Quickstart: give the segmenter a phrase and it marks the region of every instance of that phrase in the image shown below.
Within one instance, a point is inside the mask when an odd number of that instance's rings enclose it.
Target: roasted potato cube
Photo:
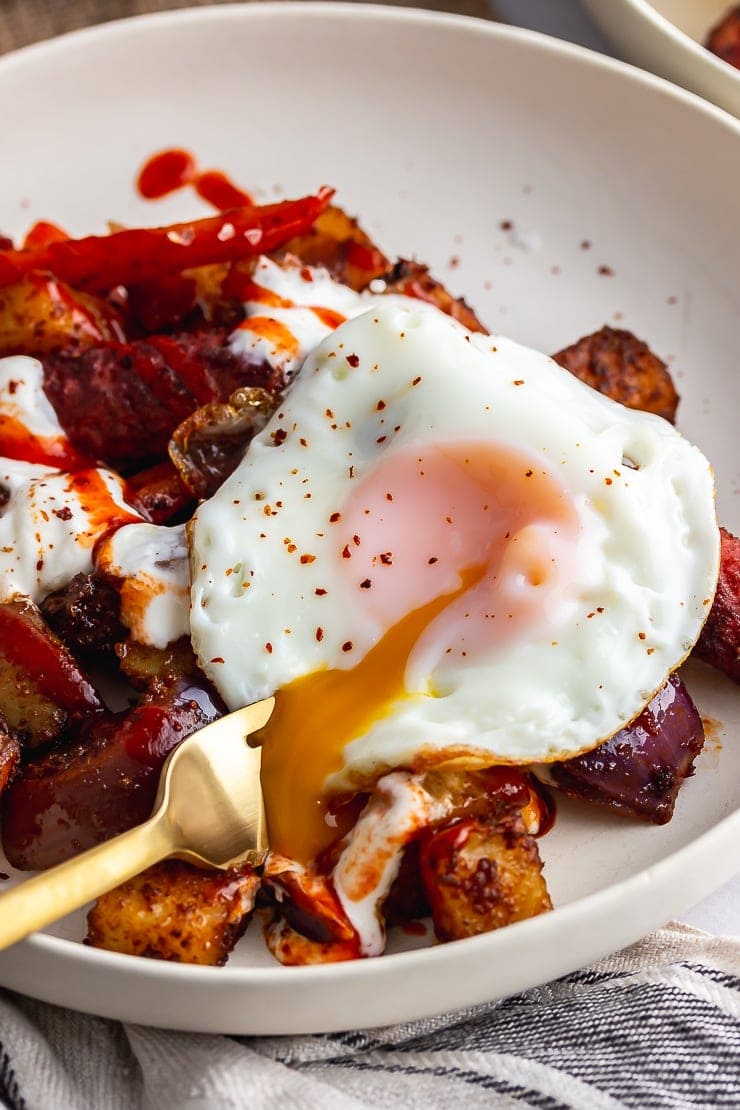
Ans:
[[[488,333],[486,328],[463,298],[454,298],[441,283],[432,277],[427,267],[414,261],[400,259],[384,277],[386,284],[386,292],[406,295],[432,304],[474,332]]]
[[[89,913],[86,943],[107,950],[177,962],[210,965],[223,965],[248,924],[260,880],[252,868],[246,866],[227,871],[201,870],[179,861],[167,861],[151,868],[101,897]]]
[[[646,344],[629,331],[605,326],[598,331],[581,339],[553,355],[554,360],[592,388],[630,408],[654,413],[674,424],[679,397],[666,366],[649,348]]]
[[[390,266],[389,261],[370,238],[360,227],[357,220],[335,206],[330,206],[318,217],[313,226],[307,233],[290,241],[275,257],[283,257],[287,254],[294,255],[307,265],[324,267],[334,279],[360,292],[375,278],[383,276]]]
[[[113,311],[105,301],[73,290],[68,286],[46,274],[31,274],[15,284],[0,289],[0,356],[17,353],[37,355],[62,347],[77,349],[121,337],[120,325]]]
[[[552,909],[543,874],[536,842],[528,835],[520,814],[510,814],[498,820],[464,819],[423,838],[420,848],[421,873],[432,910],[435,932],[439,940],[448,941],[481,934]]]

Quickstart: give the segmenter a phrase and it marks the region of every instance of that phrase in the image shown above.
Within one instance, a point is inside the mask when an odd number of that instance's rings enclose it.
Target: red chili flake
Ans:
[[[601,614],[605,611],[604,607],[597,607],[597,609],[596,611],[600,614]]]
[[[271,643],[267,642],[266,644],[265,642],[265,649],[268,654],[272,654],[273,648]]]
[[[351,558],[351,553],[349,545],[345,545],[345,546],[342,552],[342,557],[346,559]]]
[[[360,588],[367,589],[371,588],[372,583],[370,579],[366,577],[360,584]]]
[[[325,409],[325,414],[327,418],[332,419],[334,418],[334,415],[333,411],[329,408]]]
[[[422,376],[418,376],[413,379],[411,383],[412,387],[414,387],[418,385],[422,380]]]
[[[348,652],[353,649],[353,645],[351,641],[346,641],[342,646],[342,652]]]
[[[316,556],[312,554],[302,554],[300,557],[300,563],[304,565],[312,563],[316,560]]]
[[[330,514],[329,520],[331,523],[335,523],[339,521],[341,517],[341,513],[337,511]]]
[[[359,535],[355,534],[353,536],[353,542],[355,546],[360,546],[361,541]]]
[[[222,664],[225,662],[224,661],[223,657],[214,657],[209,661],[213,664]]]
[[[302,279],[306,282],[313,282],[313,276],[311,271],[309,267],[303,267],[300,271],[300,275]]]
[[[327,590],[324,588],[317,587],[314,592],[316,596],[324,596],[327,594]]]
[[[613,484],[613,479],[607,476],[604,480],[606,485],[610,485]]]
[[[10,381],[8,384],[8,391],[10,395],[14,395],[17,390],[19,383],[16,381]]]
[[[655,648],[651,647],[646,649],[646,653],[649,655],[653,654],[655,650]]]
[[[449,258],[448,264],[449,268],[454,269],[459,266],[460,260],[458,256],[454,255]]]
[[[642,632],[638,632],[638,638],[643,641],[646,639],[646,633]]]
[[[287,547],[287,552],[290,554],[294,553],[297,549],[296,545],[294,543],[290,543]]]
[[[287,439],[288,433],[285,428],[278,428],[271,433],[271,437],[275,445],[279,445]]]
[[[44,565],[44,561],[43,559],[39,559],[36,564],[36,568],[37,572],[41,571]]]
[[[63,521],[69,520],[73,516],[72,512],[68,506],[64,506],[63,508],[57,509],[52,510],[53,514]]]
[[[528,469],[525,473],[525,477],[530,477],[533,475],[533,471],[532,469]]]
[[[321,642],[323,640],[324,634],[323,628],[317,626],[316,630],[315,635],[317,642]]]
[[[614,270],[609,266],[603,264],[598,267],[597,273],[601,276],[614,276]]]
[[[355,353],[345,356],[346,360],[351,367],[356,368],[360,365],[360,357]]]
[[[596,615],[594,611],[587,613],[587,619],[591,619],[592,618]]]
[[[428,565],[432,565],[436,564],[439,560],[438,561],[438,557],[434,556],[428,559]]]
[[[300,445],[304,447],[308,447],[308,443],[305,438],[301,437],[299,440]]]
[[[384,565],[392,565],[392,552],[385,552],[380,554],[380,562]]]
[[[392,493],[388,492],[387,492],[385,496],[387,501],[391,502],[393,501],[393,497]]]
[[[499,222],[499,228],[503,231],[509,231],[513,229],[514,225],[512,220],[508,219],[504,219]]]
[[[376,444],[380,444],[384,443],[387,439],[387,435],[382,435],[376,439]]]
[[[233,499],[232,503],[236,505],[240,504],[240,499]]]
[[[523,379],[518,379],[513,381],[514,386],[520,386],[526,383],[524,381]]]
[[[380,411],[384,410],[387,406],[386,407],[386,402],[383,400],[378,400],[377,404],[376,405],[376,411]]]
[[[266,516],[270,516],[273,515],[273,511],[272,507],[268,504],[266,504],[263,509],[263,511]]]
[[[350,479],[354,479],[354,465],[350,465],[348,469],[348,475]]]
[[[589,250],[591,247],[591,241],[586,239],[580,243],[580,250]]]

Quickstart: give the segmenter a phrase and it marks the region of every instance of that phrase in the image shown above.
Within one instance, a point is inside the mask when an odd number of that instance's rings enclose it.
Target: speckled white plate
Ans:
[[[701,95],[740,117],[740,72],[707,50],[704,45],[709,32],[734,5],[735,0],[603,0],[584,0],[587,8],[624,57]]]
[[[737,371],[740,125],[706,104],[643,73],[561,43],[491,24],[406,10],[305,3],[191,10],[107,26],[25,51],[0,61],[0,103],[3,117],[0,227],[17,233],[43,215],[78,233],[103,229],[107,220],[160,222],[200,210],[193,196],[179,196],[153,206],[135,198],[134,171],[154,150],[179,143],[267,196],[301,193],[327,180],[337,186],[341,202],[361,215],[389,252],[422,256],[456,291],[464,291],[492,327],[550,352],[607,321],[631,328],[670,360],[683,396],[679,423],[710,455],[716,468],[721,519],[740,524],[737,437],[740,383]],[[737,688],[697,663],[687,677],[701,709],[716,722],[671,824],[653,829],[563,801],[555,829],[541,844],[556,912],[483,937],[419,951],[399,951],[411,938],[393,937],[394,953],[376,961],[288,970],[273,964],[254,925],[224,970],[182,967],[97,951],[81,946],[81,915],[0,955],[0,983],[41,998],[112,1017],[191,1030],[288,1034],[401,1021],[505,995],[553,978],[637,938],[698,900],[735,873],[740,835],[740,699]]]

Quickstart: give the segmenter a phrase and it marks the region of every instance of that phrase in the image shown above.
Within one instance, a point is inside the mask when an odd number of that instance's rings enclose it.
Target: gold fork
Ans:
[[[262,864],[268,848],[260,776],[261,748],[248,746],[247,737],[267,724],[275,703],[272,697],[225,716],[192,734],[169,756],[162,770],[153,815],[144,823],[26,881],[0,896],[0,950],[86,904],[162,859],[174,857],[205,867],[224,869],[240,863]]]

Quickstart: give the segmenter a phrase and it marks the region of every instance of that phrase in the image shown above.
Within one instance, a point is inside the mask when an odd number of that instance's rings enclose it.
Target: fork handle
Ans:
[[[23,882],[17,887],[0,895],[0,949],[6,948],[33,932],[65,916],[176,851],[170,828],[158,813],[146,822]]]

